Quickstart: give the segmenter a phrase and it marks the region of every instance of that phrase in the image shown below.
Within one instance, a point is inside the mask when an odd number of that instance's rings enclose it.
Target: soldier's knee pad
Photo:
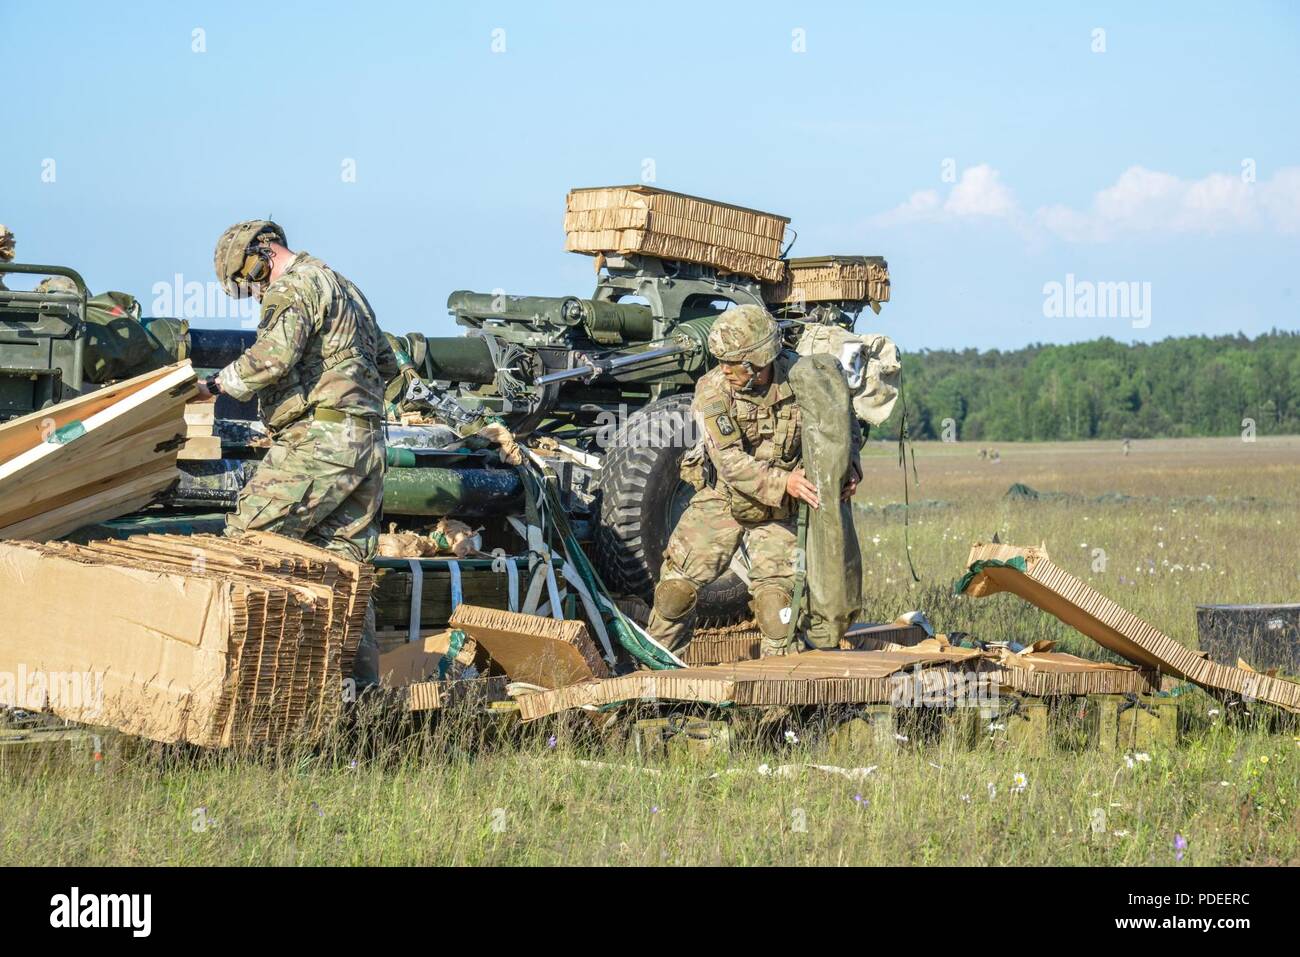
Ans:
[[[654,609],[660,616],[671,621],[679,621],[691,613],[696,606],[698,591],[694,584],[687,580],[674,578],[662,581],[657,585],[654,594]]]
[[[759,629],[766,638],[784,638],[788,632],[791,600],[791,593],[781,586],[769,585],[756,590],[752,596],[751,605]]]

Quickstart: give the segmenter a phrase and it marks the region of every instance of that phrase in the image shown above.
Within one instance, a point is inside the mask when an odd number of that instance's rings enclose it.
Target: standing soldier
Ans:
[[[225,231],[216,244],[215,269],[223,288],[233,299],[253,295],[261,301],[261,317],[254,343],[236,360],[203,382],[201,395],[227,394],[242,402],[257,396],[260,414],[274,442],[240,494],[236,512],[227,518],[226,534],[263,530],[299,538],[359,562],[370,560],[376,550],[382,501],[385,452],[382,430],[385,384],[400,374],[415,375],[400,366],[365,297],[353,283],[308,253],[289,250],[282,227],[267,220],[238,223]],[[357,653],[354,675],[359,686],[377,681],[378,655],[372,608]]]
[[[747,304],[723,313],[710,330],[707,347],[721,364],[704,375],[697,384],[691,409],[702,434],[700,442],[683,460],[683,478],[698,488],[669,539],[647,631],[670,650],[680,651],[688,641],[693,628],[698,590],[723,574],[743,539],[750,558],[751,607],[761,633],[763,656],[786,653],[790,620],[797,541],[794,520],[797,500],[816,508],[821,504],[817,489],[801,468],[802,440],[801,415],[787,374],[799,355],[782,347],[779,326],[763,308]],[[844,499],[852,495],[862,474],[856,457],[861,436],[854,420],[853,472],[841,493]]]

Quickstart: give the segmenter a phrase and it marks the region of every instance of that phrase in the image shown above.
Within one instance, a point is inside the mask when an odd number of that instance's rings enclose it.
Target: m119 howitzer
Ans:
[[[452,292],[447,309],[467,332],[463,337],[426,338],[415,334],[397,338],[397,344],[412,357],[423,377],[443,389],[453,390],[462,404],[502,418],[519,437],[538,431],[582,431],[611,413],[624,417],[656,400],[691,389],[695,380],[710,366],[705,338],[715,318],[733,303],[763,303],[760,284],[742,277],[723,277],[707,267],[630,256],[610,258],[591,298],[514,296],[503,293]]]
[[[499,418],[518,438],[548,437],[577,452],[557,470],[572,527],[593,543],[600,574],[614,590],[649,597],[669,534],[694,491],[679,479],[679,461],[695,437],[689,406],[694,383],[712,364],[705,342],[713,322],[728,307],[750,303],[763,305],[785,320],[791,346],[805,323],[831,323],[850,328],[868,299],[793,301],[754,279],[707,266],[640,255],[609,255],[591,297],[539,297],[460,291],[449,296],[448,308],[465,335],[430,338],[416,333],[389,338],[412,358],[430,390],[426,410],[459,432],[488,416]],[[9,346],[0,340],[0,420],[80,394],[85,292],[75,273],[58,267],[10,266],[7,271],[67,275],[80,285],[78,295],[0,294],[0,314],[22,336]],[[486,467],[480,457],[404,449],[390,461],[388,516],[489,515],[519,506],[520,486],[513,470]],[[181,485],[166,500],[167,508],[228,507],[258,453],[255,422],[220,421],[226,458],[218,462],[185,462]],[[200,370],[215,370],[234,360],[254,340],[254,331],[190,329],[183,320],[145,320],[174,350],[173,360],[188,357]],[[711,618],[743,613],[748,592],[744,582],[730,573],[699,593],[701,613]],[[255,408],[221,396],[216,415],[224,420],[255,419]],[[390,429],[390,445],[402,448],[401,429]],[[33,351],[34,336],[49,347]],[[251,438],[226,442],[234,432]]]
[[[714,320],[729,307],[752,303],[771,309],[785,324],[790,346],[807,323],[833,323],[850,329],[867,300],[771,302],[772,290],[755,279],[706,266],[637,255],[607,256],[592,297],[541,297],[459,291],[448,297],[448,310],[467,333],[460,337],[426,338],[417,334],[394,338],[395,346],[406,351],[437,394],[452,395],[459,408],[500,418],[518,437],[549,436],[563,441],[583,454],[566,472],[566,502],[578,526],[592,530],[600,573],[615,590],[649,596],[669,533],[695,490],[679,479],[679,463],[696,436],[689,406],[695,381],[713,364],[705,342]],[[735,574],[728,574],[699,593],[704,615],[722,617],[744,612],[748,588]]]

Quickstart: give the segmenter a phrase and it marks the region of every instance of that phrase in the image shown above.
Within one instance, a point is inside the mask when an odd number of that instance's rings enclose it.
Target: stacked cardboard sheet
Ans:
[[[957,584],[957,592],[979,597],[1003,591],[1014,593],[1129,661],[1145,669],[1188,680],[1208,690],[1255,699],[1300,713],[1300,683],[1213,662],[1203,653],[1185,647],[1049,561],[1046,549],[998,544],[975,543],[968,557],[968,571]]]
[[[679,654],[680,659],[688,666],[711,665],[757,659],[760,653],[762,634],[754,621],[748,620],[734,624],[694,629],[691,640]]]
[[[978,685],[986,696],[993,695],[996,673],[979,651],[938,647],[921,651],[910,650],[890,652],[820,651],[721,665],[636,673],[600,681],[591,681],[516,698],[524,721],[565,710],[638,699],[653,699],[721,704],[779,706],[890,703],[914,700],[918,692],[930,699],[941,698],[949,692],[968,694]]]
[[[748,620],[736,624],[695,629],[690,641],[679,656],[687,666],[722,664],[757,659],[760,654],[762,635],[755,622]],[[930,636],[918,625],[904,623],[862,624],[851,627],[840,642],[840,650],[894,650],[895,646],[913,646]]]
[[[150,372],[0,425],[0,539],[54,539],[87,524],[109,520],[142,508],[177,479],[176,455],[185,438],[184,409],[195,393],[195,374],[187,362]]]
[[[46,676],[45,701],[0,700],[0,704],[42,707],[66,719],[105,726],[164,742],[184,741],[198,745],[273,744],[321,729],[337,714],[361,629],[373,577],[369,569],[296,541],[262,532],[235,540],[214,536],[147,536],[88,544],[17,542],[0,544],[0,608],[5,609],[5,626],[0,635],[0,673]],[[70,675],[82,692],[72,696],[62,691]],[[14,686],[0,682],[0,699],[17,693]]]
[[[656,672],[642,672],[604,680],[585,681],[551,691],[518,696],[521,717],[527,720],[574,708],[599,707],[630,700],[664,700],[714,704],[803,706],[837,704],[891,704],[904,707],[973,705],[987,703],[1006,691],[1044,697],[1092,694],[1151,693],[1159,688],[1155,673],[1128,665],[1087,661],[1067,654],[1028,650],[1019,654],[952,647],[940,638],[928,638],[910,647],[896,645],[874,651],[813,651],[791,656]]]
[[[777,283],[786,275],[781,255],[788,218],[642,185],[573,189],[567,196],[565,222],[566,250],[587,253],[633,253],[709,265],[723,272],[738,273]]]
[[[780,281],[763,285],[763,298],[772,305],[797,302],[848,301],[865,302],[875,305],[889,301],[890,284],[887,261],[881,256],[827,256],[796,258],[787,261],[786,270]]]

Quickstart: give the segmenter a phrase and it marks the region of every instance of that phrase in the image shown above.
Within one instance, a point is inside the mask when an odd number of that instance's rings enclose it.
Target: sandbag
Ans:
[[[889,418],[898,395],[901,376],[901,365],[898,348],[892,340],[881,334],[857,334],[835,325],[808,325],[795,347],[800,355],[832,355],[843,369],[852,397],[853,407],[859,419],[871,425],[881,425]]]
[[[143,324],[140,317],[141,310],[138,302],[131,294],[109,291],[88,299],[86,309],[87,333],[85,375],[89,381],[99,384],[130,378],[172,363],[174,355]]]
[[[813,648],[838,649],[840,640],[862,603],[862,553],[852,517],[852,503],[840,501],[840,494],[852,467],[854,409],[849,385],[836,359],[826,353],[802,356],[790,367],[789,378],[802,414],[802,462],[805,473],[817,487],[822,504],[816,509],[807,508],[807,537],[805,549],[805,603],[809,621],[805,639]]]

